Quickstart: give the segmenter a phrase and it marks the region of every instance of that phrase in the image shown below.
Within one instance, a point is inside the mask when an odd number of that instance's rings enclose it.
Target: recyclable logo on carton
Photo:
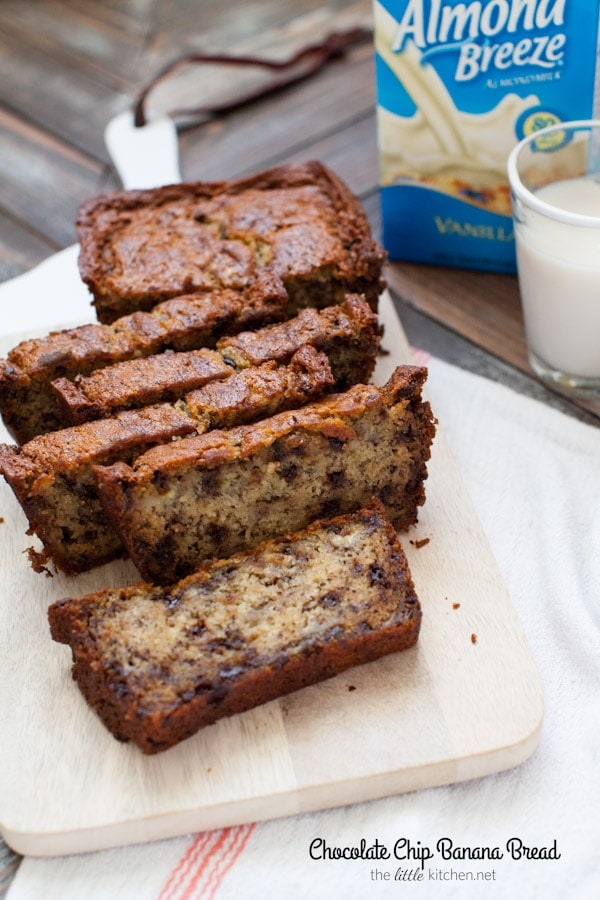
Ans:
[[[517,121],[515,128],[518,138],[527,137],[550,126],[558,125],[562,121],[559,115],[542,108],[536,108],[531,110],[527,110]],[[560,129],[540,137],[531,144],[531,152],[549,152],[557,150],[569,143],[572,139],[572,133],[567,130]]]
[[[511,206],[506,169],[507,156],[518,140],[547,124],[593,116],[599,0],[374,0],[374,21],[378,107],[377,111],[384,240],[391,257],[503,271],[515,271],[513,240],[481,241],[478,235],[512,234]],[[451,229],[436,228],[438,221],[455,223]]]

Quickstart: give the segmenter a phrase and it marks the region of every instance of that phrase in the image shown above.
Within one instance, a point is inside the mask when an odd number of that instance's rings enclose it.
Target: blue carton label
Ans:
[[[374,0],[378,132],[384,244],[391,258],[505,272],[516,272],[514,241],[506,163],[510,151],[521,138],[550,124],[593,117],[600,0]]]

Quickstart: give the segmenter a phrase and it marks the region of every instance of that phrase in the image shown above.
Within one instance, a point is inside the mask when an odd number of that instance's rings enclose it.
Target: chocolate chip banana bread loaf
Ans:
[[[218,342],[216,351],[206,349],[176,353],[165,353],[115,364],[74,380],[63,378],[52,381],[64,424],[73,424],[111,415],[120,410],[178,398],[194,388],[229,375],[232,370],[258,365],[270,360],[286,363],[302,346],[313,346],[327,354],[338,389],[344,389],[354,383],[368,381],[374,369],[381,336],[376,317],[363,297],[350,294],[342,304],[321,310],[307,309],[287,321],[222,339]]]
[[[80,599],[63,599],[48,609],[52,638],[72,647],[72,674],[87,701],[117,740],[132,741],[146,754],[164,751],[222,717],[242,712],[361,664],[412,646],[417,642],[422,613],[405,557],[381,504],[374,503],[358,512],[311,524],[306,530],[264,543],[252,551],[202,566],[197,572],[168,589],[141,584],[119,590],[105,590]]]
[[[217,427],[228,427],[302,405],[325,394],[334,384],[327,357],[311,347],[302,347],[287,365],[282,366],[273,361],[235,373],[227,366],[228,378],[211,383],[190,393],[188,397],[177,403],[118,413],[113,417],[38,436],[21,447],[0,446],[0,472],[8,481],[28,518],[30,529],[42,541],[45,558],[53,561],[56,567],[70,574],[81,572],[125,554],[119,535],[108,520],[99,499],[93,465],[121,460],[132,461],[151,446]]]
[[[318,517],[353,511],[374,496],[384,503],[395,527],[404,529],[416,521],[418,508],[424,501],[424,483],[434,427],[431,409],[420,395],[427,369],[399,366],[384,388],[361,384],[290,413],[282,413],[249,425],[188,438],[147,451],[131,465],[124,462],[95,467],[102,502],[143,578],[158,583],[169,583],[192,572],[205,558],[225,556],[291,530],[302,528]]]
[[[160,303],[151,312],[138,312],[121,318],[110,325],[93,324],[51,333],[43,338],[24,341],[12,350],[6,359],[0,359],[0,411],[6,428],[19,443],[24,443],[39,434],[55,430],[63,425],[51,382],[62,377],[74,378],[122,361],[149,356],[168,350],[185,351],[205,347],[213,347],[221,336],[249,328],[255,328],[285,318],[288,299],[279,278],[261,272],[259,277],[244,291],[225,290],[202,294],[193,294]]]
[[[94,325],[57,333],[41,340],[24,342],[12,351],[7,360],[0,360],[0,408],[7,428],[19,443],[24,443],[38,434],[110,414],[129,406],[151,401],[132,389],[132,379],[152,387],[142,361],[156,353],[156,360],[148,366],[161,367],[159,354],[166,349],[185,351],[202,341],[209,347],[219,343],[219,353],[230,367],[240,368],[274,359],[285,362],[305,343],[328,353],[336,380],[341,388],[369,379],[374,367],[381,334],[376,315],[362,296],[350,295],[339,305],[318,311],[306,309],[277,328],[259,327],[239,345],[223,337],[206,298],[168,300],[149,313],[136,313],[110,326]],[[238,309],[239,315],[229,321],[229,328],[239,330],[253,325],[250,312]],[[119,368],[120,363],[134,360],[140,362],[141,375],[131,374],[128,367]],[[218,294],[227,305],[236,295]],[[267,304],[262,307],[267,319],[266,310],[281,308]],[[177,383],[177,377],[169,383],[172,390]],[[112,370],[103,374],[104,367]]]
[[[98,320],[107,323],[136,310],[146,310],[163,300],[191,292],[244,287],[262,271],[272,272],[282,280],[292,308],[337,304],[346,293],[364,293],[375,310],[382,286],[381,273],[385,254],[371,237],[368,221],[358,200],[335,174],[318,162],[279,167],[238,181],[178,184],[150,190],[119,192],[91,199],[82,205],[76,223],[81,250],[79,261],[81,277],[91,290]]]

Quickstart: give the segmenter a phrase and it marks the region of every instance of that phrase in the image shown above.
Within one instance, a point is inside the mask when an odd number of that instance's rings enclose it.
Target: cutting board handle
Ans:
[[[105,130],[104,137],[109,154],[125,189],[139,189],[152,188],[181,181],[179,161],[178,137],[174,121],[167,116],[156,119],[141,127],[135,127],[132,111],[125,111],[110,120]]]

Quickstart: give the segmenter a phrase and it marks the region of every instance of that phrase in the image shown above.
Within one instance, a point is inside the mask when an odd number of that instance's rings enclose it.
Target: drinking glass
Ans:
[[[600,398],[600,121],[589,120],[558,123],[532,132],[513,149],[507,161],[515,232],[518,277],[530,363],[536,375],[549,386],[574,398]]]

